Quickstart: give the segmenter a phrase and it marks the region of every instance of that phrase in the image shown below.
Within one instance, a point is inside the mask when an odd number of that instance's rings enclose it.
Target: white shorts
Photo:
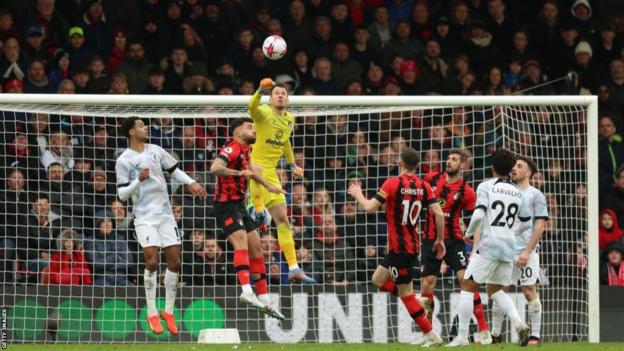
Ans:
[[[177,225],[173,216],[163,215],[162,216],[142,219],[134,219],[134,225],[137,238],[142,248],[151,247],[160,247],[162,248],[181,244],[181,237],[178,230]]]
[[[506,286],[512,285],[512,276],[513,262],[507,262],[498,260],[494,260],[487,258],[475,253],[471,257],[464,275],[465,279],[469,278],[480,284],[496,284]]]
[[[540,267],[539,256],[537,252],[532,252],[530,255],[526,266],[521,268],[514,264],[513,268],[512,277],[513,284],[520,286],[530,286],[535,285],[539,282]]]

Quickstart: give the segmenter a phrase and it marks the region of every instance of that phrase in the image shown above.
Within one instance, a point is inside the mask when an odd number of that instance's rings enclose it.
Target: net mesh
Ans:
[[[543,306],[542,338],[548,341],[587,340],[588,328],[586,261],[587,222],[586,109],[580,106],[540,106],[380,107],[350,106],[334,107],[304,106],[291,109],[297,120],[293,141],[297,163],[305,169],[304,180],[293,180],[288,171],[278,169],[287,197],[300,266],[320,283],[314,286],[293,286],[287,283],[287,266],[277,247],[276,229],[261,237],[271,292],[288,320],[280,324],[238,304],[239,290],[231,263],[233,251],[221,236],[211,212],[212,200],[194,200],[180,184],[171,183],[169,188],[178,227],[183,239],[182,273],[176,311],[181,331],[180,338],[148,333],[142,278],[143,258],[131,224],[129,205],[116,199],[114,164],[127,143],[118,131],[124,116],[149,117],[150,141],[174,155],[182,169],[213,193],[216,179],[207,171],[217,149],[228,139],[227,126],[230,118],[246,115],[246,106],[159,106],[34,104],[0,105],[4,128],[0,136],[4,148],[2,180],[2,298],[9,317],[9,340],[13,342],[144,342],[157,340],[195,342],[202,328],[238,328],[243,341],[312,342],[411,342],[421,337],[403,306],[368,282],[384,254],[387,234],[383,213],[366,215],[346,193],[349,182],[360,182],[370,198],[388,176],[396,175],[400,149],[410,145],[421,152],[420,174],[444,170],[444,162],[451,148],[466,148],[474,157],[463,175],[474,188],[489,175],[489,153],[502,146],[535,159],[540,169],[531,182],[546,195],[551,216],[541,243],[540,293]],[[454,335],[459,287],[455,274],[443,265],[436,291],[434,326],[443,336]],[[524,318],[526,303],[520,292],[511,289]],[[164,307],[164,289],[158,292],[158,308]],[[73,246],[67,241],[73,234]]]

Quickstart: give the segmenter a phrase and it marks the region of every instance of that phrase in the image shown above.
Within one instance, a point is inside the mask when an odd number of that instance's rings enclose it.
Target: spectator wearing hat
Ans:
[[[128,44],[128,49],[124,61],[119,66],[117,72],[123,73],[127,78],[129,91],[133,94],[139,94],[146,90],[150,70],[155,66],[148,61],[145,55],[145,50],[142,43],[132,39]]]
[[[335,83],[343,92],[346,87],[347,82],[362,76],[362,69],[359,63],[351,58],[349,48],[347,44],[343,42],[339,42],[334,47],[332,65],[332,76]]]
[[[4,85],[3,92],[6,93],[16,93],[20,94],[24,92],[23,89],[24,88],[23,81],[18,79],[11,79]]]
[[[599,67],[593,63],[593,51],[590,45],[587,41],[580,41],[577,45],[574,52],[575,54],[575,65],[574,70],[578,75],[578,83],[579,87],[588,91],[595,91],[596,88],[600,81],[601,76]]]
[[[56,247],[51,256],[49,270],[49,283],[63,285],[92,285],[92,277],[86,257],[82,249],[82,243],[78,233],[70,229],[63,229],[57,240],[55,240]]]
[[[606,249],[603,255],[601,265],[601,284],[611,286],[624,286],[624,243],[617,241],[609,245]]]
[[[443,58],[449,62],[448,60],[456,57],[461,51],[463,45],[461,40],[457,35],[451,32],[450,20],[446,16],[442,16],[437,19],[433,28],[433,33],[432,37],[438,42],[441,48],[441,54]]]
[[[528,60],[524,65],[523,69],[524,73],[524,77],[523,82],[521,85],[521,90],[531,89],[524,94],[528,95],[550,95],[555,93],[551,85],[547,85],[537,88],[536,87],[544,82],[541,67],[538,61],[534,60]]]
[[[406,95],[421,95],[425,93],[425,88],[423,85],[423,80],[419,79],[421,71],[419,65],[415,61],[410,60],[402,62],[400,71],[401,87],[402,92]]]
[[[19,43],[17,39],[13,37],[7,39],[2,47],[2,56],[0,59],[0,78],[6,81],[7,80],[14,79],[23,80],[26,76],[28,64],[25,55],[21,52]]]
[[[595,18],[593,17],[592,8],[588,0],[577,0],[573,2],[571,9],[571,13],[572,17],[571,22],[575,27],[579,29],[580,35],[582,37],[588,38],[594,35],[596,29],[595,24],[596,26]]]
[[[134,285],[129,279],[130,270],[136,260],[130,252],[128,246],[126,238],[116,230],[114,216],[108,211],[99,211],[95,216],[93,227],[93,234],[85,238],[85,249],[88,258],[93,268],[93,281],[94,285],[105,286],[127,286]]]
[[[622,228],[620,229],[617,215],[614,210],[608,209],[604,209],[600,212],[599,227],[599,249],[602,251],[606,249],[608,245],[609,245],[613,242],[621,241],[623,234]]]
[[[51,84],[46,74],[44,62],[40,58],[36,58],[31,60],[28,67],[27,74],[24,80],[24,93],[48,94],[55,93],[56,91],[55,87]]]
[[[621,41],[617,36],[613,22],[608,22],[600,27],[598,40],[594,43],[593,52],[593,61],[596,62],[601,70],[607,71],[609,62],[620,56]]]
[[[276,84],[285,84],[290,95],[291,94],[295,94],[296,91],[299,87],[299,83],[291,76],[287,74],[280,74],[276,76],[275,81]]]
[[[55,66],[54,57],[43,47],[43,39],[44,35],[43,28],[39,26],[32,26],[25,32],[25,44],[22,50],[26,58],[29,60],[37,57],[42,59],[45,64],[47,70],[51,69]]]
[[[490,67],[496,65],[500,66],[504,65],[505,61],[503,53],[494,43],[492,35],[486,31],[486,26],[484,22],[480,20],[474,20],[469,27],[467,38],[469,39],[466,48],[466,53],[471,59],[471,65],[477,76],[484,75]]]
[[[55,91],[58,89],[59,85],[62,80],[69,79],[71,75],[69,70],[70,64],[70,58],[68,53],[62,49],[59,49],[55,54],[54,60],[52,64],[53,66],[49,73],[48,78],[52,87]]]
[[[71,74],[71,78],[75,85],[75,94],[88,94],[88,84],[90,80],[90,74],[86,67],[76,67],[72,69]]]
[[[365,80],[364,85],[364,90],[366,95],[377,95],[381,93],[381,89],[384,81],[385,75],[383,70],[379,64],[375,62],[371,62],[366,72]]]
[[[108,73],[112,73],[116,72],[120,64],[125,60],[126,56],[126,50],[128,42],[128,36],[126,31],[121,27],[115,27],[112,31],[112,47],[110,50],[110,54],[106,65],[106,69]]]
[[[107,20],[101,0],[87,0],[85,3],[85,10],[78,24],[84,31],[85,43],[85,47],[90,51],[99,55],[105,59],[108,59],[112,45],[112,27],[107,21]]]
[[[48,52],[53,53],[59,48],[64,47],[67,41],[68,25],[65,19],[62,15],[56,8],[54,0],[37,0],[36,6],[29,15],[30,18],[27,20],[28,26],[36,25],[42,27],[45,34],[43,42],[43,46]]]
[[[76,26],[69,29],[68,34],[69,40],[69,44],[66,50],[70,56],[70,61],[75,68],[79,67],[86,68],[88,65],[91,57],[93,53],[85,44],[84,30],[80,27]]]
[[[405,60],[415,60],[424,50],[423,45],[411,36],[411,28],[408,21],[404,20],[398,22],[395,27],[394,37],[387,42],[382,52],[382,61],[384,65],[390,65],[392,58],[398,55],[402,56]]]

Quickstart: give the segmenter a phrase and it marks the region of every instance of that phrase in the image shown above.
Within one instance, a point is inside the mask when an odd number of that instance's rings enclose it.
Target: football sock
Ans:
[[[414,322],[419,326],[424,334],[428,333],[432,330],[432,326],[430,321],[428,320],[425,312],[421,305],[418,301],[415,292],[407,296],[401,297],[403,303],[407,309]]]
[[[477,320],[479,331],[483,332],[489,330],[489,328],[482,303],[480,297],[479,293],[478,291],[474,293],[473,306],[473,312]]]
[[[496,301],[494,301],[492,307],[492,325],[491,334],[494,336],[500,336],[502,332],[502,325],[505,317],[504,313],[501,309]]]
[[[177,290],[177,286],[179,275],[179,273],[170,271],[168,268],[165,273],[164,282],[165,289],[166,293],[165,298],[165,312],[169,314],[173,314],[173,308],[175,303]]]
[[[472,316],[473,310],[473,299],[474,293],[466,291],[461,291],[459,304],[458,307],[458,338],[465,339],[468,337],[470,320]]]
[[[524,324],[521,319],[518,312],[515,307],[511,298],[502,290],[500,290],[490,296],[498,304],[500,308],[506,316],[510,318],[515,329]]]
[[[423,297],[428,298],[431,302],[431,304],[432,314],[435,306],[434,294],[432,293],[421,293],[421,297]]]
[[[144,284],[146,297],[147,311],[147,316],[157,315],[158,313],[156,306],[156,292],[158,283],[157,282],[157,271],[150,271],[146,268],[144,271]]]
[[[250,279],[248,250],[240,250],[235,250],[233,260],[234,267],[236,272],[239,284],[241,285],[244,293],[253,292],[250,285]]]
[[[393,278],[389,278],[381,287],[378,288],[381,290],[387,292],[394,295],[397,295],[398,291],[396,285],[392,279]]]
[[[278,241],[281,249],[288,264],[289,270],[299,268],[298,266],[295,248],[295,244],[293,238],[290,226],[288,222],[277,224],[278,237]]]
[[[267,282],[266,277],[266,268],[264,258],[265,257],[261,256],[257,258],[250,258],[249,261],[250,272],[252,275],[259,276],[258,278],[254,280],[256,288],[256,292],[258,296],[268,294]]]
[[[538,296],[537,298],[532,301],[528,301],[528,311],[531,327],[531,336],[540,337],[541,324],[542,310],[542,305]]]

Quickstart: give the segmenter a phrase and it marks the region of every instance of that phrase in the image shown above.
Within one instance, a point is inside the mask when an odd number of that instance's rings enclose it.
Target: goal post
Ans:
[[[544,264],[550,269],[541,273],[548,282],[544,289],[543,335],[546,341],[572,341],[578,339],[596,343],[600,341],[598,218],[598,102],[596,96],[290,96],[288,109],[297,119],[292,146],[306,158],[308,172],[303,188],[309,202],[309,214],[293,225],[301,232],[298,242],[309,251],[311,270],[325,282],[311,288],[270,283],[271,292],[277,296],[292,321],[282,324],[261,317],[236,304],[236,295],[225,295],[239,290],[236,283],[223,277],[234,273],[214,273],[220,283],[198,278],[202,274],[194,270],[179,297],[182,341],[196,341],[200,328],[238,328],[242,341],[321,342],[406,342],[414,337],[410,319],[396,302],[365,282],[368,246],[383,246],[385,235],[382,217],[356,217],[350,222],[345,219],[335,227],[345,228],[347,245],[354,253],[337,257],[319,237],[323,237],[324,215],[329,213],[334,219],[345,218],[349,201],[344,190],[350,179],[362,181],[368,193],[374,193],[380,181],[395,171],[396,147],[409,144],[422,152],[423,173],[436,167],[444,169],[444,156],[452,147],[464,147],[473,153],[473,161],[465,176],[474,188],[488,175],[488,155],[494,148],[503,146],[536,159],[547,179],[541,178],[549,202],[556,210],[556,228],[551,228],[552,237],[544,238]],[[15,329],[8,335],[17,342],[52,341],[44,336],[52,316],[60,315],[60,329],[68,329],[59,340],[65,342],[143,342],[157,340],[141,330],[143,302],[140,277],[136,286],[99,291],[100,286],[64,288],[40,283],[45,275],[20,267],[10,267],[4,262],[2,270],[19,275],[32,275],[24,281],[2,282],[1,293]],[[172,119],[179,129],[162,140],[177,145],[184,136],[180,127],[199,124],[212,130],[210,151],[205,142],[184,156],[181,148],[164,148],[178,157],[193,157],[191,165],[203,164],[228,136],[224,120],[247,116],[248,96],[197,96],[0,94],[0,114],[6,126],[1,139],[8,148],[20,123],[26,125],[31,115],[90,117],[111,131],[117,128],[115,118],[134,116]],[[441,275],[434,328],[449,336],[454,327],[455,299],[460,287],[451,272]],[[191,223],[183,239],[192,241],[193,231],[202,225],[213,233],[218,231],[209,212],[199,203],[185,200],[182,204]],[[105,315],[103,306],[121,308],[125,298],[129,302],[122,310],[131,331],[114,334],[98,321]],[[78,140],[76,148],[87,149],[97,161],[115,162],[101,145]],[[90,301],[76,314],[64,297],[68,295],[84,301],[86,295]],[[24,164],[27,172],[46,174],[38,157]],[[123,146],[122,136],[108,135],[108,145],[118,152]],[[45,149],[50,142],[27,135],[31,147]],[[205,170],[194,173],[210,188],[214,186],[214,180]],[[90,187],[72,187],[71,194],[84,198],[89,196]],[[344,265],[339,279],[328,278],[327,269]],[[286,176],[289,206],[294,200],[294,182]],[[81,213],[64,216],[85,223],[93,216]],[[586,266],[576,267],[576,250],[587,256]],[[320,189],[326,189],[331,202],[325,204]],[[341,280],[346,270],[353,270],[352,278]],[[9,175],[2,171],[0,182],[7,183]],[[521,294],[515,292],[514,301],[521,303]],[[80,333],[71,334],[71,328],[83,328]],[[114,188],[115,179],[109,176],[107,182]],[[232,253],[222,244],[225,256]],[[10,215],[5,205],[2,215]],[[127,319],[137,319],[136,326]],[[223,320],[221,325],[210,318]]]

